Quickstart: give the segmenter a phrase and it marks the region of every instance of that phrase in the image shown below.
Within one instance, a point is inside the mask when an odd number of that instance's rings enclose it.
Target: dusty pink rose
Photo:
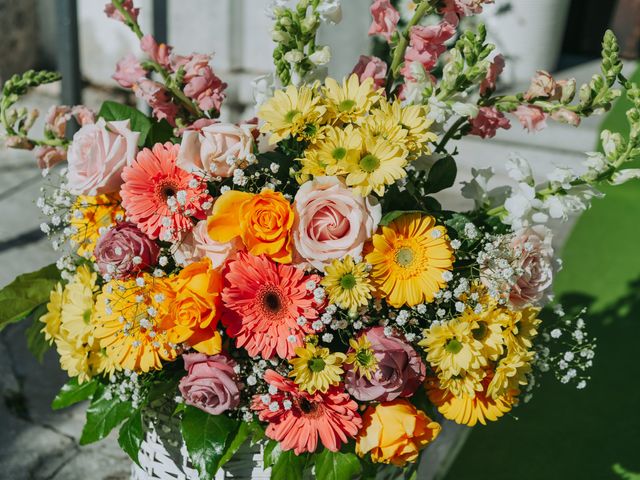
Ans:
[[[512,112],[517,118],[523,127],[530,133],[538,132],[546,128],[546,124],[547,114],[539,107],[527,105],[520,105],[516,110]]]
[[[226,177],[231,176],[238,164],[246,161],[253,152],[254,138],[252,134],[253,126],[245,124],[239,126],[234,124],[224,123],[214,123],[195,130],[190,128],[184,132],[177,161],[179,167],[192,173]]]
[[[148,34],[143,36],[140,42],[141,50],[144,52],[155,62],[166,68],[170,67],[170,58],[172,47],[162,43],[158,44],[152,35]]]
[[[178,106],[172,102],[170,95],[162,84],[145,78],[140,80],[133,88],[137,97],[143,99],[152,108],[153,114],[158,120],[166,119],[171,126],[175,126],[175,118],[178,112]]]
[[[486,4],[490,4],[494,3],[494,0],[445,0],[445,5],[443,9],[443,13],[454,13],[460,16],[468,16],[482,13],[483,7]]]
[[[500,54],[495,57],[490,65],[488,70],[487,75],[480,85],[480,94],[483,96],[496,90],[497,82],[498,78],[502,73],[504,69],[505,65],[505,60],[503,55]]]
[[[409,45],[405,54],[405,64],[401,72],[404,77],[411,81],[416,81],[412,74],[411,65],[414,61],[422,64],[426,72],[431,71],[436,65],[440,56],[446,49],[444,43],[454,35],[456,30],[452,24],[446,21],[443,21],[435,25],[429,26],[416,26],[412,28],[409,37]]]
[[[550,73],[542,70],[536,72],[536,75],[532,78],[531,83],[528,89],[524,94],[524,98],[529,101],[539,98],[555,98],[562,94],[562,87],[558,85]]]
[[[382,35],[390,43],[393,33],[397,30],[397,25],[400,19],[400,14],[391,4],[389,0],[375,0],[370,9],[373,21],[368,32],[369,35]]]
[[[228,85],[215,75],[209,63],[211,59],[211,55],[197,54],[193,54],[187,57],[179,56],[172,57],[172,65],[175,71],[182,67],[184,68],[184,79],[185,85],[183,90],[185,95],[196,102],[201,110],[208,111],[213,109],[220,110],[223,101],[226,95],[224,91]]]
[[[363,333],[371,344],[371,348],[377,363],[377,369],[371,374],[371,378],[357,374],[352,365],[346,365],[345,384],[347,391],[356,399],[362,401],[389,401],[402,397],[411,397],[424,381],[426,373],[426,366],[418,354],[409,343],[394,336],[385,335],[383,327],[374,327]]]
[[[555,111],[551,114],[552,119],[559,122],[568,124],[576,127],[580,125],[581,119],[579,115],[572,111],[565,108],[562,108]]]
[[[153,266],[157,263],[160,250],[158,245],[137,228],[135,224],[128,222],[122,222],[110,229],[100,237],[96,244],[94,252],[98,269],[103,276],[107,275],[120,279],[136,274]]]
[[[195,226],[180,242],[176,244],[173,254],[176,263],[182,266],[186,266],[204,258],[209,258],[214,269],[220,268],[225,264],[226,260],[236,252],[240,246],[237,241],[232,241],[223,243],[217,242],[209,237],[206,219],[198,222]]]
[[[361,82],[369,78],[372,78],[374,82],[374,88],[379,89],[384,88],[386,83],[387,65],[384,61],[377,57],[361,55],[358,62],[355,66],[352,72],[356,74]]]
[[[376,230],[381,218],[381,207],[374,197],[363,198],[354,194],[337,177],[318,177],[301,185],[295,197],[293,206],[296,213],[293,229],[294,248],[300,263],[308,263],[320,270],[333,259],[343,258],[346,254],[355,257],[361,255],[364,244]]]
[[[527,304],[535,304],[541,300],[552,283],[553,279],[553,263],[554,254],[551,241],[552,237],[551,231],[543,226],[535,226],[516,231],[512,243],[513,252],[516,258],[516,267],[521,274],[511,289],[509,300],[516,307],[521,307]]]
[[[222,354],[210,356],[200,353],[183,354],[184,366],[188,373],[180,380],[179,389],[184,399],[186,404],[196,407],[212,415],[219,415],[238,406],[240,402],[240,386],[235,369],[237,363],[232,359]]]
[[[38,163],[38,167],[42,169],[50,168],[57,164],[67,160],[67,151],[64,147],[46,146],[38,146],[33,150]]]
[[[116,71],[112,77],[121,87],[128,89],[133,88],[138,82],[146,77],[147,72],[141,65],[137,58],[133,54],[129,54],[121,59],[116,65]]]
[[[509,120],[505,117],[503,113],[498,111],[495,107],[480,107],[477,117],[470,120],[472,128],[469,134],[479,136],[483,138],[491,138],[495,136],[498,129],[509,129],[511,126]]]
[[[125,19],[123,15],[115,7],[111,1],[105,5],[104,12],[108,17],[124,23]],[[137,21],[140,9],[134,7],[133,0],[124,0],[122,3],[123,9],[131,16],[134,21]]]
[[[71,145],[68,151],[68,180],[69,190],[75,195],[96,195],[118,191],[122,183],[121,174],[125,165],[132,163],[138,151],[137,145],[139,133],[130,130],[128,120],[108,122],[101,118],[94,124],[87,124],[80,128],[75,134]]]

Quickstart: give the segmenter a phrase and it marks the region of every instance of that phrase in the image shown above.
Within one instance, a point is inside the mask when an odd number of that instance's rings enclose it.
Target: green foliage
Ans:
[[[263,462],[266,468],[272,467],[275,463],[282,452],[279,443],[274,440],[269,440],[264,448],[263,457]]]
[[[135,463],[139,464],[138,457],[142,442],[144,438],[144,433],[142,413],[139,407],[122,425],[119,431],[118,442],[120,446],[129,456]]]
[[[54,399],[51,406],[55,410],[61,409],[91,398],[96,390],[98,385],[97,381],[93,379],[84,383],[80,384],[76,378],[71,378],[61,389]]]
[[[615,464],[612,468],[613,472],[615,473],[619,476],[624,480],[640,480],[640,473],[633,473],[629,471],[628,471],[619,464]]]
[[[31,326],[26,330],[27,346],[29,350],[40,363],[42,363],[44,355],[49,349],[50,345],[45,336],[43,329],[44,324],[40,321],[40,317],[47,312],[46,304],[41,304],[31,313],[30,317],[32,320]]]
[[[225,465],[235,454],[245,442],[249,441],[250,437],[253,443],[264,435],[264,431],[259,422],[253,421],[251,422],[244,422],[240,423],[239,428],[229,438],[223,455],[219,462],[219,468]]]
[[[90,405],[87,411],[87,420],[82,432],[79,444],[84,445],[95,442],[104,438],[116,427],[131,416],[134,410],[130,401],[122,401],[103,385],[99,384],[95,391]]]
[[[394,221],[406,214],[413,213],[425,213],[419,210],[412,210],[404,211],[397,210],[386,213],[381,219],[378,225],[384,226],[388,226]]]
[[[104,101],[97,115],[107,121],[130,120],[130,129],[140,133],[138,144],[141,147],[145,146],[150,147],[157,143],[163,143],[169,141],[172,137],[173,133],[173,129],[169,123],[165,120],[157,122],[147,116],[135,108],[112,101]]]
[[[308,454],[296,455],[293,450],[288,450],[280,453],[272,467],[271,480],[303,480],[305,470],[309,456]]]
[[[362,469],[360,461],[354,453],[350,453],[332,452],[325,449],[320,453],[315,455],[315,473],[317,477],[326,480],[349,480],[359,475]]]
[[[436,161],[429,171],[427,179],[424,188],[424,193],[427,194],[436,193],[453,186],[457,175],[457,168],[456,163],[452,156],[448,155]]]
[[[0,290],[0,331],[7,325],[22,320],[28,316],[39,306],[48,302],[51,291],[60,279],[60,273],[55,264],[51,264],[35,272],[24,274],[19,276],[11,283]]]
[[[224,415],[211,415],[197,408],[189,406],[184,411],[182,417],[181,428],[184,441],[191,460],[198,471],[202,479],[212,479],[218,470],[226,448],[228,439],[236,433],[239,427],[239,422]]]

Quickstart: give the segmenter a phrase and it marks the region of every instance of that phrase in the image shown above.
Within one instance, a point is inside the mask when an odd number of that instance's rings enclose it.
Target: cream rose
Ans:
[[[71,145],[68,151],[68,182],[71,193],[77,195],[88,195],[93,196],[106,193],[117,192],[122,183],[121,174],[125,165],[132,163],[138,151],[137,145],[139,134],[130,130],[128,120],[107,122],[101,118],[95,123],[84,125],[75,134]]]
[[[228,177],[232,175],[236,165],[246,161],[253,152],[254,139],[251,132],[254,126],[245,124],[238,126],[233,124],[215,123],[196,130],[188,130],[184,132],[177,163],[180,168],[195,173],[207,173],[215,176]]]
[[[238,248],[238,242],[233,240],[229,242],[217,242],[210,238],[208,231],[206,220],[201,220],[195,226],[184,238],[182,241],[176,244],[175,249],[172,253],[177,264],[184,266],[188,265],[204,258],[209,258],[212,264],[212,268],[216,269],[222,267],[229,256],[233,254]]]
[[[552,236],[551,231],[543,226],[535,226],[515,232],[512,246],[516,259],[517,270],[520,274],[512,287],[509,298],[510,302],[517,307],[521,307],[527,304],[537,304],[544,296],[553,281],[553,250],[551,242]]]
[[[374,197],[363,198],[355,194],[338,179],[334,177],[318,177],[302,185],[294,198],[294,207],[296,214],[293,230],[294,247],[298,263],[308,263],[320,270],[333,259],[341,258],[346,255],[357,256],[361,255],[364,244],[372,235],[381,220],[381,207]]]

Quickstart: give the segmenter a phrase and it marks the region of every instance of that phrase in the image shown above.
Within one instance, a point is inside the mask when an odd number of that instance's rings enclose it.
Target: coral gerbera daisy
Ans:
[[[269,423],[265,433],[268,437],[280,442],[280,447],[285,451],[293,449],[296,455],[308,452],[316,452],[319,437],[324,448],[334,452],[338,451],[342,444],[355,437],[362,425],[362,420],[357,411],[359,407],[344,390],[342,385],[330,387],[326,393],[318,392],[311,394],[300,390],[294,382],[283,377],[271,369],[264,374],[265,381],[277,390],[275,394],[256,395],[253,399],[251,408],[259,414],[260,420]]]
[[[225,286],[222,292],[222,300],[226,309],[223,313],[222,322],[226,326],[228,335],[236,339],[237,346],[245,348],[251,356],[259,355],[268,360],[277,354],[281,358],[292,358],[295,354],[295,348],[304,345],[305,335],[315,333],[312,324],[318,317],[318,310],[323,306],[314,297],[314,289],[321,279],[318,275],[305,275],[304,270],[288,265],[277,264],[263,255],[258,257],[250,255],[245,252],[239,252],[237,259],[229,262],[225,276]]]
[[[330,386],[339,384],[343,371],[341,367],[346,357],[344,353],[331,353],[328,348],[320,347],[309,343],[304,347],[299,347],[295,349],[296,357],[288,361],[293,368],[289,375],[299,387],[300,389],[313,394],[317,391],[326,392]]]
[[[72,209],[70,221],[72,232],[70,239],[78,254],[86,258],[91,257],[95,248],[97,242],[101,235],[103,230],[123,220],[125,216],[125,212],[120,203],[120,197],[116,194],[103,194],[96,196],[86,196],[82,195],[77,197]]]
[[[373,266],[371,276],[377,289],[389,305],[398,308],[405,304],[411,306],[433,301],[434,296],[446,283],[444,273],[452,270],[454,258],[445,227],[435,225],[435,219],[431,216],[424,216],[418,213],[404,215],[394,221],[387,227],[382,227],[382,232],[372,237],[373,250],[366,256],[366,261]]]
[[[177,166],[176,161],[180,146],[168,143],[154,145],[151,150],[146,148],[139,152],[134,163],[124,168],[122,176],[124,182],[121,190],[122,204],[126,211],[129,220],[137,224],[138,228],[151,238],[169,241],[179,239],[182,233],[191,230],[194,225],[194,218],[201,220],[206,218],[205,210],[211,205],[212,199],[208,193],[206,185],[202,180]]]
[[[325,86],[323,90],[326,97],[329,117],[337,121],[346,123],[355,121],[360,117],[365,115],[373,104],[381,97],[373,88],[373,78],[368,78],[361,83],[356,74],[352,74],[349,78],[345,78],[341,86],[334,78],[327,78],[325,81]]]
[[[333,260],[331,264],[325,267],[325,276],[322,281],[322,285],[326,288],[330,302],[344,309],[349,310],[350,315],[354,315],[359,307],[367,305],[372,293],[373,289],[369,279],[369,274],[366,263],[355,263],[351,256],[347,256],[340,260]]]

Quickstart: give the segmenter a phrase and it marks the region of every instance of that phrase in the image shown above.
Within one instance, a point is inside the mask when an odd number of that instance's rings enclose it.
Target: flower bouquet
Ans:
[[[257,117],[235,124],[219,120],[226,86],[213,71],[208,54],[179,55],[141,31],[131,0],[112,0],[105,13],[128,26],[139,38],[144,58],[130,55],[118,63],[114,79],[149,105],[152,117],[124,104],[106,101],[97,114],[82,106],[58,106],[49,111],[42,139],[29,135],[36,113],[13,107],[30,88],[59,79],[55,73],[30,71],[7,80],[0,101],[0,116],[9,147],[33,150],[50,181],[38,203],[48,220],[41,226],[62,256],[56,264],[19,277],[3,290],[2,326],[30,317],[29,344],[38,355],[53,345],[71,379],[52,402],[55,409],[90,400],[81,444],[99,441],[119,426],[118,442],[136,463],[134,478],[167,478],[159,471],[172,468],[172,478],[220,478],[222,471],[258,458],[261,465],[245,476],[298,479],[312,473],[319,479],[416,478],[420,453],[437,438],[445,421],[470,426],[495,421],[532,396],[539,372],[553,370],[560,381],[584,389],[596,347],[580,317],[568,317],[548,294],[557,264],[547,223],[586,209],[600,182],[617,184],[639,176],[639,171],[621,168],[640,153],[640,89],[623,76],[616,40],[609,31],[604,38],[602,72],[582,87],[539,71],[526,92],[509,96],[494,93],[505,61],[485,39],[485,28],[466,29],[465,17],[481,12],[486,0],[415,1],[405,23],[388,0],[373,1],[370,35],[381,36],[389,60],[362,55],[352,73],[339,81],[322,74],[331,52],[315,42],[319,25],[341,20],[339,0],[300,0],[294,7],[278,0],[272,7],[275,75],[256,80]],[[489,187],[491,169],[474,170],[459,192],[475,204],[466,212],[446,210],[433,195],[454,185],[457,168],[454,142],[469,134],[489,139],[515,119],[532,132],[551,120],[579,125],[581,118],[607,111],[623,89],[631,102],[628,135],[604,131],[602,152],[588,153],[581,173],[560,166],[538,185],[526,160],[514,156],[506,164],[514,185]],[[68,140],[66,126],[73,117],[81,128]],[[151,450],[164,442],[163,461]],[[183,463],[172,460],[172,452],[182,452]]]

